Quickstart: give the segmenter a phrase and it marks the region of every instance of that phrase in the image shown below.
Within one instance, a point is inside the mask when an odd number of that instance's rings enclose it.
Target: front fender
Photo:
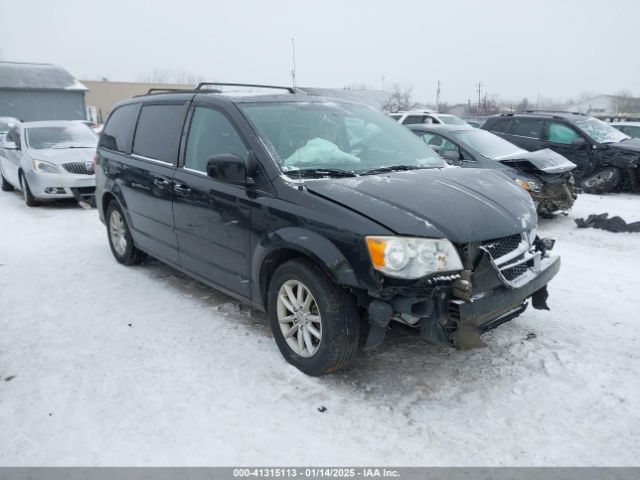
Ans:
[[[285,227],[276,231],[266,234],[258,243],[254,249],[252,260],[252,277],[254,285],[262,285],[261,273],[264,262],[272,253],[282,249],[290,249],[310,258],[324,269],[334,282],[343,285],[360,287],[360,283],[350,263],[334,243],[322,235],[300,227]],[[254,300],[259,303],[263,303],[261,290],[254,292]]]

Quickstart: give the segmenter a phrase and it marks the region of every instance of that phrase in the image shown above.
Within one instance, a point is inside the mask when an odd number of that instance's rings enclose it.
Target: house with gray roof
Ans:
[[[0,62],[0,116],[14,117],[24,121],[51,120],[80,120],[86,118],[85,95],[87,88],[61,67],[50,64],[10,62]]]

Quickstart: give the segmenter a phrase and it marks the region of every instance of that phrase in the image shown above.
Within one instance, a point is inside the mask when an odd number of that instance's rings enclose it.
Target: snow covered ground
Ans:
[[[637,465],[640,454],[640,235],[576,229],[572,218],[605,211],[632,221],[640,220],[640,196],[581,196],[571,216],[541,222],[540,232],[558,238],[556,252],[562,254],[563,268],[550,287],[550,312],[528,310],[523,316],[484,336],[488,348],[464,352],[427,345],[402,327],[396,327],[379,350],[360,356],[351,369],[323,378],[308,378],[284,362],[274,344],[265,317],[153,260],[133,269],[116,264],[109,251],[105,231],[96,214],[71,204],[26,208],[19,193],[0,193],[0,465],[382,465]]]

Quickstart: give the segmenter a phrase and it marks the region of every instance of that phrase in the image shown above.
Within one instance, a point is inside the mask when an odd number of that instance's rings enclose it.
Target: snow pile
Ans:
[[[359,356],[352,368],[324,378],[309,378],[286,364],[276,349],[265,317],[157,262],[127,269],[113,261],[104,230],[95,211],[86,211],[73,204],[26,208],[19,193],[0,193],[0,420],[0,465],[370,465],[636,465],[640,454],[640,325],[638,318],[640,235],[576,228],[572,219],[604,211],[631,221],[640,220],[640,197],[627,195],[601,197],[581,195],[571,216],[541,222],[540,234],[557,238],[556,251],[562,255],[563,268],[550,287],[550,312],[527,310],[523,316],[482,337],[488,348],[464,352],[426,345],[410,331],[397,325],[377,351]]]

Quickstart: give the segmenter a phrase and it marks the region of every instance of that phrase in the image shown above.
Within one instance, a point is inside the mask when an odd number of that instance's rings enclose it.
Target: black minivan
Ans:
[[[529,195],[499,171],[453,168],[408,130],[372,107],[310,95],[285,86],[280,93],[221,93],[202,83],[195,91],[155,93],[125,101],[114,108],[101,136],[96,157],[97,203],[115,259],[126,265],[138,264],[146,253],[268,314],[277,345],[287,361],[309,375],[322,375],[345,366],[362,343],[366,349],[380,344],[392,319],[417,329],[426,341],[464,348],[479,341],[479,335],[523,313],[530,297],[534,308],[546,308],[547,284],[560,268],[559,258],[548,254],[554,241],[538,238],[536,210]]]

